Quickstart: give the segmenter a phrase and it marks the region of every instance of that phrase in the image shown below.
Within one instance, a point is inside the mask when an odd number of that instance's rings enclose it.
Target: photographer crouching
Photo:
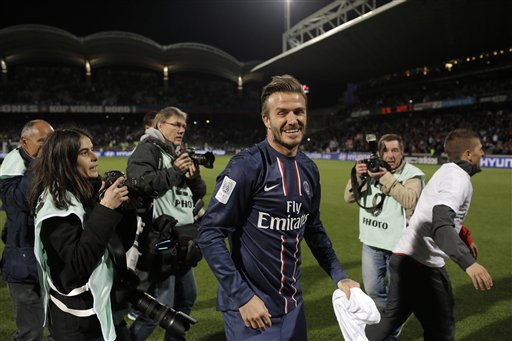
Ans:
[[[149,236],[150,227],[158,229],[163,226],[171,226],[174,230],[188,234],[193,238],[196,231],[194,216],[194,205],[206,194],[206,186],[199,173],[199,163],[186,152],[181,152],[181,146],[187,126],[187,114],[175,107],[168,107],[159,111],[153,120],[153,127],[148,129],[129,159],[127,165],[127,178],[143,179],[145,195],[152,198],[142,218],[145,225],[141,238],[144,244],[148,244],[148,240],[159,239]],[[147,292],[162,303],[186,314],[190,313],[197,296],[196,284],[192,268],[201,257],[199,250],[192,241],[184,250],[171,250],[172,238],[159,240],[157,247],[163,254],[171,252],[178,257],[158,257],[144,249],[137,265],[138,271],[147,277],[142,279],[147,283]],[[153,320],[140,314],[129,329],[133,340],[146,340],[157,325]],[[184,335],[177,335],[166,330],[165,340],[185,340]]]
[[[375,302],[379,309],[386,307],[387,297],[387,288],[390,280],[389,263],[392,251],[401,235],[402,230],[406,227],[415,207],[424,184],[425,175],[422,171],[404,160],[404,145],[401,136],[394,134],[387,134],[382,136],[377,144],[375,135],[369,133],[366,137],[371,153],[369,159],[357,160],[344,193],[344,200],[348,203],[356,203],[360,206],[359,221],[359,238],[362,243],[362,274],[365,291]],[[395,340],[401,328],[399,328],[389,340]]]

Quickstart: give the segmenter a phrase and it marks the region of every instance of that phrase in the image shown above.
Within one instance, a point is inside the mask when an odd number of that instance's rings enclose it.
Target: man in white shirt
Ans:
[[[424,339],[433,341],[454,340],[455,328],[453,313],[454,300],[450,281],[445,267],[445,260],[449,257],[463,269],[471,279],[476,290],[488,290],[493,286],[492,278],[484,267],[477,263],[474,255],[458,234],[469,208],[473,190],[470,177],[480,171],[480,159],[484,154],[479,136],[474,132],[464,129],[456,129],[446,136],[444,147],[450,161],[442,166],[433,176],[422,193],[408,227],[404,231],[393,252],[390,263],[391,276],[392,280],[388,297],[388,303],[379,324],[366,326],[366,333],[369,340],[384,340],[413,313],[420,321],[424,329]]]

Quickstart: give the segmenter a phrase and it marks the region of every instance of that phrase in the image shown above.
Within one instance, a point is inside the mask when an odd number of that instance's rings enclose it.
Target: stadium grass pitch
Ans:
[[[482,173],[476,175],[472,178],[474,190],[473,198],[466,222],[479,249],[478,261],[487,268],[494,280],[493,290],[482,292],[474,289],[468,276],[449,260],[447,266],[452,282],[455,300],[456,340],[509,340],[512,334],[512,170],[484,169]],[[354,204],[344,204],[343,191],[349,177],[352,162],[324,161],[315,161],[320,169],[322,190],[321,218],[333,242],[337,254],[350,277],[362,283],[360,263],[361,253],[361,244],[358,239],[358,207]],[[308,340],[343,340],[331,304],[331,296],[335,286],[316,262],[305,243],[303,243],[302,284],[308,328]],[[222,315],[215,310],[217,282],[205,262],[201,261],[194,270],[198,286],[198,298],[191,315],[199,321],[188,333],[187,340],[216,341],[224,339]],[[15,328],[10,300],[5,283],[0,279],[0,313],[3,317],[0,321],[0,340],[9,340]],[[217,157],[214,169],[200,169],[207,184],[206,203],[211,196],[216,177],[230,159],[226,157]],[[413,315],[403,329],[400,340],[423,340],[421,327]],[[127,158],[105,158],[99,160],[101,172],[117,169],[124,171]],[[439,166],[418,166],[426,173],[427,181]],[[158,327],[149,340],[163,340],[163,331]],[[0,211],[0,227],[5,223],[5,213]]]

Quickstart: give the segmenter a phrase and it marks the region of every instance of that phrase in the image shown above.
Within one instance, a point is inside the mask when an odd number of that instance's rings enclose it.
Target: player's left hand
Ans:
[[[338,288],[344,292],[347,297],[348,300],[350,300],[350,288],[355,287],[360,288],[360,284],[357,282],[347,278],[340,280],[337,284]]]
[[[491,277],[487,270],[481,265],[475,262],[470,266],[466,269],[466,273],[468,274],[471,279],[476,290],[490,290],[493,285],[493,282]]]

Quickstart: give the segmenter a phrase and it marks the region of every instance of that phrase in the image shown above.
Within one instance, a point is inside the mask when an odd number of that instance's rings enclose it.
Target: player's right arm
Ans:
[[[225,238],[231,235],[237,244],[239,235],[246,221],[252,200],[255,177],[255,170],[258,163],[253,160],[246,160],[251,157],[246,153],[234,157],[223,172],[219,175],[207,210],[201,221],[198,233],[198,244],[205,259],[225,292],[236,304],[236,308],[240,308],[251,300],[256,295],[243,278],[225,244]]]

